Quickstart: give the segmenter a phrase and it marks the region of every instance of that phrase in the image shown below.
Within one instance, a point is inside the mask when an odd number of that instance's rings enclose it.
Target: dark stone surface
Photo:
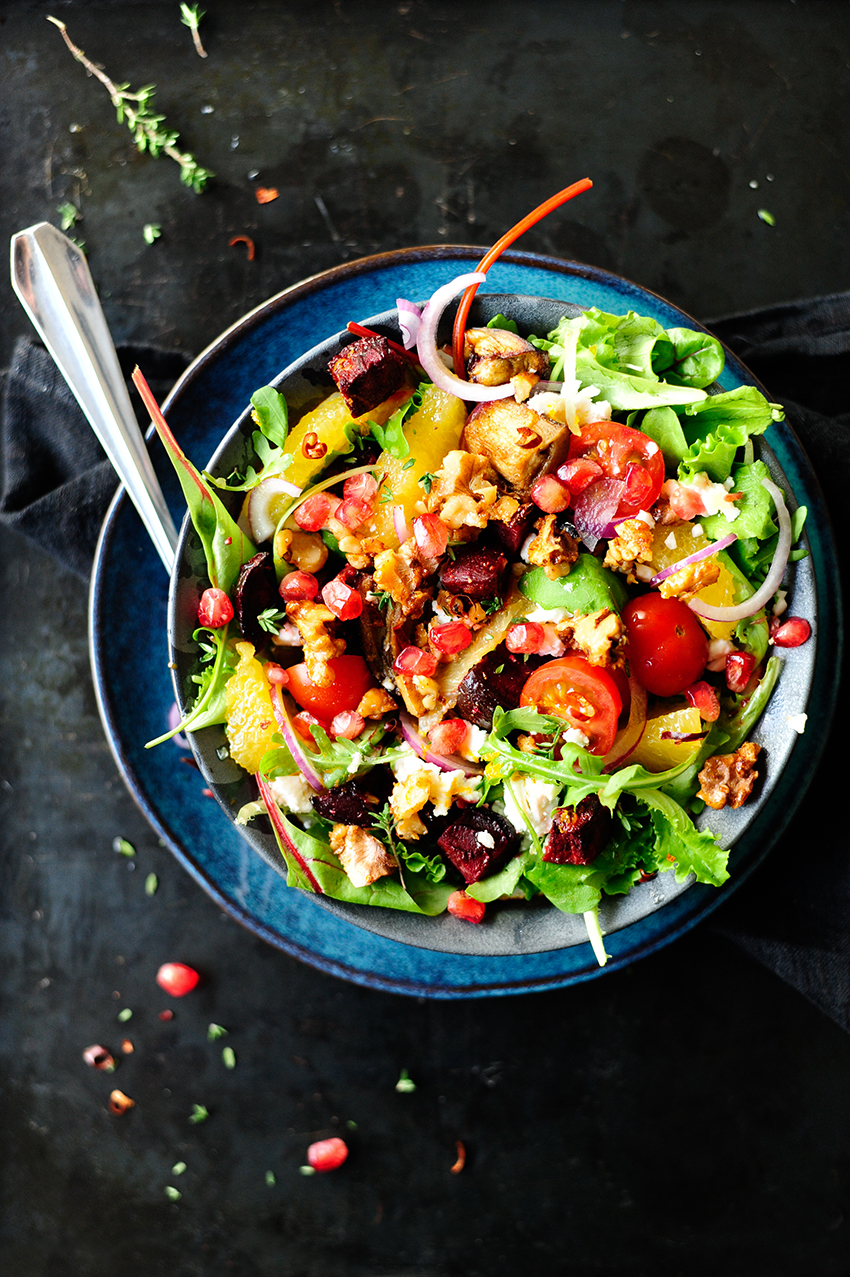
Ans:
[[[3,1013],[0,1028],[3,1269],[20,1277],[128,1276],[443,1277],[514,1274],[845,1274],[848,1270],[848,1039],[799,996],[704,928],[626,972],[558,993],[471,1003],[415,1002],[343,984],[283,956],[228,921],[158,843],[119,781],[100,728],[87,662],[85,592],[78,579],[8,532],[0,540],[3,730],[0,747],[0,897]],[[850,7],[835,3],[664,4],[340,4],[215,4],[202,26],[210,58],[197,59],[175,4],[7,4],[2,14],[0,219],[4,238],[74,198],[114,336],[198,351],[225,326],[272,292],[338,261],[407,243],[489,242],[537,201],[587,171],[596,190],[526,237],[521,246],[575,256],[628,275],[700,316],[849,287],[847,138]],[[99,86],[72,61],[45,13],[64,18],[72,38],[116,79],[159,85],[158,103],[189,149],[219,176],[201,198],[183,190],[173,163],[136,154]],[[165,1024],[154,973],[163,960],[189,961],[206,979]],[[348,1164],[330,1176],[298,1175],[311,1139],[340,1131],[352,1144]],[[136,1048],[111,1077],[85,1067],[80,1052],[97,1041],[118,1055],[125,1036]],[[3,360],[27,322],[3,283]],[[119,1119],[105,1109],[113,1085],[135,1098],[136,1107]],[[257,240],[255,262],[227,241],[242,232]],[[248,173],[281,197],[259,207]],[[162,238],[149,248],[140,235],[144,222],[162,223]],[[116,834],[136,845],[132,863],[111,851]],[[409,1096],[393,1089],[403,1066],[418,1084]],[[458,1138],[468,1147],[464,1172],[450,1175]],[[211,1110],[204,1125],[187,1123],[194,1102]],[[229,1028],[226,1040],[207,1042],[210,1021]],[[222,1067],[221,1045],[235,1049],[236,1069]]]

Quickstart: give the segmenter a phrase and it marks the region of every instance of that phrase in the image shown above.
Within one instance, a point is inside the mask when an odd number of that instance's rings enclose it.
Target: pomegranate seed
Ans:
[[[689,521],[705,514],[706,510],[702,496],[692,488],[687,487],[674,480],[670,480],[665,483],[663,491],[668,498],[670,509],[676,517],[682,520]]]
[[[706,722],[715,722],[720,715],[720,704],[714,688],[704,681],[699,681],[686,689],[684,694],[689,703],[698,709],[701,719]]]
[[[354,740],[362,733],[365,727],[365,719],[355,711],[342,711],[335,715],[330,724],[330,733],[333,737]]]
[[[198,972],[183,963],[165,963],[159,969],[156,976],[156,983],[165,991],[173,997],[182,997],[189,993],[198,985],[200,978]]]
[[[296,511],[294,517],[295,521],[302,530],[314,532],[319,531],[325,526],[341,503],[340,499],[326,492],[322,492],[307,498]]]
[[[556,473],[558,478],[567,486],[572,495],[577,495],[594,482],[603,476],[603,470],[597,461],[588,457],[582,457],[573,459],[560,466]]]
[[[653,492],[653,482],[649,473],[642,465],[635,463],[630,463],[626,471],[623,498],[630,506],[642,509],[649,503]]]
[[[801,617],[790,617],[784,623],[778,624],[775,629],[771,625],[771,640],[775,646],[787,648],[797,647],[807,641],[811,634],[811,624]]]
[[[509,651],[516,654],[533,653],[539,652],[546,642],[546,633],[543,625],[535,621],[513,626],[508,632],[506,638],[506,645]]]
[[[354,530],[368,519],[373,514],[373,504],[354,498],[346,498],[335,511],[334,517],[349,530]]]
[[[448,756],[457,753],[462,747],[468,735],[469,725],[465,720],[459,718],[442,721],[432,728],[429,734],[429,741],[432,749],[439,755]]]
[[[373,508],[378,486],[376,479],[369,473],[349,477],[345,481],[343,487],[343,495],[346,500],[358,500],[368,504]]]
[[[227,624],[234,616],[234,609],[228,596],[223,590],[216,588],[209,588],[202,593],[198,610],[198,620],[202,626],[212,628],[220,628]]]
[[[448,541],[448,527],[436,514],[426,514],[413,519],[413,533],[419,548],[426,557],[437,558],[446,552]]]
[[[269,683],[280,686],[286,685],[289,681],[289,676],[287,671],[275,663],[270,662],[265,665],[265,672]]]
[[[174,1013],[171,1009],[167,1009],[158,1013],[158,1017],[161,1021],[168,1022],[174,1018]]]
[[[363,601],[358,591],[347,585],[338,578],[334,578],[323,587],[321,594],[324,603],[337,618],[344,621],[355,619],[362,613]]]
[[[317,742],[312,733],[311,727],[315,725],[321,728],[326,734],[330,734],[330,725],[326,722],[321,720],[308,711],[301,711],[292,718],[293,728],[299,736],[313,747],[317,746]]]
[[[313,574],[300,570],[296,570],[286,575],[281,582],[279,588],[279,594],[286,601],[314,600],[317,596],[319,589],[318,579]]]
[[[756,666],[756,658],[752,653],[744,652],[732,652],[727,655],[725,669],[726,682],[729,690],[735,693],[741,693],[745,691]]]
[[[554,475],[549,474],[542,477],[535,483],[531,491],[531,500],[542,510],[547,513],[556,513],[566,510],[570,504],[572,495],[568,486]]]
[[[447,903],[447,910],[454,916],[473,923],[479,923],[483,920],[485,913],[485,904],[472,898],[462,889],[451,894]]]
[[[416,646],[410,645],[401,651],[394,662],[393,669],[396,673],[405,674],[411,676],[416,675],[431,676],[437,670],[438,658],[430,652],[426,652]]]
[[[467,648],[473,642],[473,633],[462,621],[452,621],[447,623],[430,627],[429,639],[443,654],[454,655]]]
[[[307,1154],[308,1164],[320,1173],[335,1170],[343,1164],[348,1155],[348,1147],[341,1138],[335,1137],[325,1140],[319,1141],[308,1147]]]

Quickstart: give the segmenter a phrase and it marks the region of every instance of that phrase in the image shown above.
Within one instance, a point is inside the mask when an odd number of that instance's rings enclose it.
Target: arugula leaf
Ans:
[[[383,450],[396,459],[403,460],[410,456],[410,447],[403,428],[406,421],[421,408],[423,400],[423,388],[421,384],[408,401],[390,417],[383,427],[370,420],[369,429]]]
[[[198,640],[200,634],[210,635],[208,640],[200,640],[203,654],[200,659],[203,666],[199,673],[191,674],[191,680],[198,685],[198,692],[192,707],[182,721],[170,731],[146,744],[144,748],[151,748],[184,731],[192,731],[226,722],[226,686],[238,663],[238,655],[227,642],[229,625],[222,628],[196,631],[193,637]]]
[[[338,738],[331,741],[325,731],[317,724],[311,725],[311,734],[316,744],[315,751],[302,741],[302,747],[312,766],[321,773],[326,787],[332,788],[364,773],[381,764],[387,764],[403,754],[402,746],[386,748],[380,747],[387,730],[386,725],[379,722],[370,727],[354,741]]]
[[[272,387],[267,385],[255,391],[251,398],[253,409],[252,416],[265,437],[281,448],[285,447],[288,431],[288,408],[285,397]]]
[[[783,663],[779,657],[773,656],[768,661],[763,675],[756,689],[744,704],[738,697],[732,712],[721,715],[722,728],[728,735],[728,752],[735,752],[747,738],[766,707],[781,672]]]

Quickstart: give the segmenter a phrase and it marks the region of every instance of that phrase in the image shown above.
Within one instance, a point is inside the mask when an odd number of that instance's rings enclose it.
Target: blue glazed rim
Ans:
[[[789,821],[816,768],[835,698],[842,642],[838,572],[826,510],[807,457],[789,425],[782,423],[771,431],[771,445],[793,490],[809,507],[809,545],[817,584],[818,644],[807,709],[820,730],[799,738],[779,786],[751,831],[733,849],[733,877],[721,890],[696,885],[655,913],[606,938],[609,965],[598,969],[588,945],[517,957],[468,957],[418,949],[366,932],[321,910],[310,897],[293,890],[246,845],[222,812],[202,792],[199,774],[177,764],[177,746],[145,752],[140,743],[160,733],[172,697],[164,629],[168,582],[130,504],[119,489],[106,516],[93,568],[90,603],[90,644],[95,691],[110,747],[130,792],[161,839],[216,902],[257,936],[319,969],[366,986],[416,996],[464,998],[538,991],[577,983],[620,968],[676,939],[720,904],[761,861]],[[284,291],[244,317],[198,357],[174,387],[164,406],[169,422],[192,460],[203,466],[256,387],[269,381],[304,350],[344,327],[349,318],[376,312],[398,296],[425,297],[447,278],[451,261],[461,270],[483,251],[472,247],[435,246],[387,253],[340,266]],[[538,295],[610,309],[625,306],[653,315],[666,325],[702,326],[656,295],[605,271],[534,254],[511,252],[490,269],[487,290]],[[167,498],[178,520],[184,512],[179,486],[161,450],[153,449],[154,461]],[[723,384],[757,384],[751,374],[728,352]]]

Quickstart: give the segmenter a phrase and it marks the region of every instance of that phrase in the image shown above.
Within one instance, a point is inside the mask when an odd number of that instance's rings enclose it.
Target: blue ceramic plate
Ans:
[[[105,729],[120,770],[145,815],[184,866],[230,914],[275,945],[319,968],[372,987],[446,999],[535,991],[588,979],[600,973],[588,944],[568,939],[564,946],[523,953],[453,952],[400,942],[392,927],[367,930],[351,922],[344,909],[330,912],[309,896],[287,888],[281,875],[245,841],[208,793],[199,771],[179,763],[187,753],[172,741],[147,752],[143,743],[163,732],[173,699],[166,633],[168,582],[131,504],[119,493],[105,520],[91,582],[91,648],[94,679]],[[348,322],[387,309],[399,295],[420,299],[480,258],[480,250],[442,247],[397,251],[342,266],[287,290],[241,320],[197,359],[178,382],[164,407],[169,422],[187,453],[200,468],[205,465],[256,389]],[[837,570],[825,509],[808,462],[789,425],[771,429],[772,457],[798,502],[809,506],[809,558],[798,571],[797,590],[804,592],[816,630],[796,679],[783,679],[774,698],[777,725],[804,708],[819,727],[829,719],[840,662]],[[761,799],[757,816],[736,840],[731,860],[732,880],[721,890],[696,885],[658,901],[649,912],[606,936],[609,972],[671,941],[715,907],[760,861],[787,823],[815,768],[825,729],[784,741],[781,777]],[[553,298],[615,312],[633,309],[669,325],[699,326],[693,320],[654,295],[606,272],[533,254],[506,254],[488,273],[488,290]],[[179,485],[161,449],[154,447],[155,463],[176,519],[184,514]],[[725,390],[754,380],[731,355],[720,382]],[[373,916],[391,911],[361,910]]]

